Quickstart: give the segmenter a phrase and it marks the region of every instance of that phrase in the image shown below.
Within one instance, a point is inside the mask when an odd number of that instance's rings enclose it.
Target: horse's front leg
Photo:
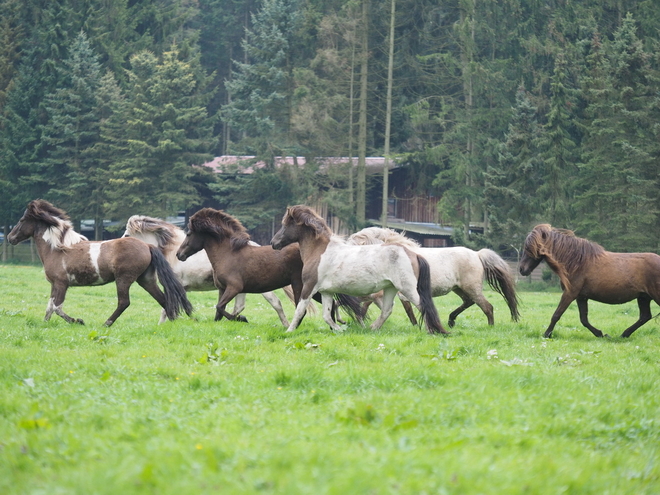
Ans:
[[[246,318],[240,315],[235,315],[230,313],[225,309],[227,304],[235,297],[240,294],[240,290],[227,286],[220,294],[219,300],[216,306],[216,315],[215,320],[219,321],[223,316],[228,319],[243,322],[247,322]]]
[[[321,294],[323,309],[323,316],[324,320],[328,323],[332,330],[336,332],[341,332],[342,330],[341,326],[334,319],[336,308],[334,301],[333,295],[330,293],[323,293]]]
[[[587,328],[597,337],[609,337],[600,330],[591,325],[588,319],[588,298],[578,298],[576,302],[579,310],[580,320],[583,325]],[[649,305],[649,317],[650,315],[650,303]]]
[[[289,322],[283,310],[281,302],[274,292],[267,292],[262,294],[262,295],[270,304],[277,313],[280,319],[280,320],[284,327],[289,327]]]
[[[550,324],[546,330],[544,334],[544,338],[551,338],[553,330],[556,324],[569,306],[575,299],[575,296],[566,292],[563,292],[558,306],[552,316]]]
[[[62,307],[68,287],[65,283],[56,282],[51,285],[51,295],[48,304],[44,320],[49,321],[53,313],[55,313],[69,323],[73,323],[84,324],[84,320],[72,318],[63,311]]]
[[[394,300],[398,291],[396,288],[392,287],[383,290],[383,294],[381,304],[381,312],[379,316],[370,327],[373,331],[380,329],[383,324],[392,313]]]
[[[650,307],[651,298],[644,294],[637,297],[638,306],[640,313],[638,321],[627,329],[621,334],[621,337],[627,338],[638,328],[647,322],[652,318],[652,315]]]
[[[306,313],[307,308],[312,298],[308,295],[307,297],[301,297],[297,304],[295,312],[292,320],[288,328],[287,327],[287,332],[293,332],[299,325]]]

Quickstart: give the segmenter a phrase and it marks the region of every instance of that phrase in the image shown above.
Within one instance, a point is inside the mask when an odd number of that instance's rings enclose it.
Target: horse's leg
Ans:
[[[336,313],[338,310],[336,305],[332,294],[328,293],[323,293],[321,294],[323,309],[323,318],[329,325],[333,331],[338,332],[342,331],[341,327],[335,320]]]
[[[274,292],[267,292],[262,294],[263,296],[270,304],[277,313],[283,326],[287,327],[289,326],[289,322],[283,310],[281,302]]]
[[[130,287],[135,280],[131,278],[127,279],[118,275],[116,281],[116,285],[118,302],[116,310],[113,313],[106,321],[104,325],[110,327],[116,320],[130,305],[130,297],[129,293]],[[159,301],[157,297],[143,285],[144,288],[160,303],[162,307],[165,307],[165,299],[164,294],[160,293],[161,300]]]
[[[375,322],[370,326],[371,330],[376,330],[380,329],[383,324],[391,314],[392,312],[394,300],[398,291],[394,287],[383,289],[381,312],[379,316]]]
[[[60,283],[53,283],[51,286],[51,296],[48,303],[46,313],[44,320],[48,322],[54,312],[69,323],[73,323],[84,324],[84,320],[72,318],[63,311],[62,307],[68,287],[66,284]]]
[[[237,295],[234,299],[234,306],[232,312],[233,315],[236,316],[240,315],[245,308],[246,304],[246,293],[242,293]]]
[[[450,314],[448,324],[452,328],[455,324],[456,318],[464,311],[476,303],[482,310],[487,317],[489,326],[494,324],[493,307],[485,298],[482,293],[473,290],[471,295],[459,288],[452,290],[462,299],[463,303]]]
[[[620,336],[626,338],[630,336],[635,330],[647,322],[652,318],[652,315],[650,307],[651,298],[645,294],[641,294],[637,299],[640,315],[638,321],[623,332]]]
[[[550,324],[546,330],[544,334],[544,338],[551,338],[553,330],[556,324],[569,306],[575,299],[575,296],[571,295],[570,296],[567,292],[563,292],[558,306],[552,316]]]
[[[412,303],[408,300],[401,294],[399,294],[399,298],[411,324],[415,325],[415,326],[419,324],[415,314],[414,313],[413,307]]]
[[[580,319],[581,323],[593,333],[597,337],[610,337],[607,335],[603,334],[603,332],[592,325],[590,323],[588,320],[588,299],[580,297],[576,300],[579,311]]]
[[[291,332],[295,330],[299,325],[306,313],[307,306],[308,306],[311,300],[311,296],[306,298],[302,298],[298,301],[294,315],[292,320],[286,332]]]
[[[156,276],[151,271],[147,270],[135,281],[146,291],[161,305],[162,309],[160,318],[158,324],[164,323],[167,319],[167,313],[165,309],[166,304],[165,297],[156,280]]]
[[[240,294],[239,290],[227,286],[221,294],[218,302],[216,306],[216,321],[220,320],[223,316],[228,319],[231,320],[243,322],[247,322],[247,319],[240,315],[234,315],[226,311],[226,305],[235,297]]]

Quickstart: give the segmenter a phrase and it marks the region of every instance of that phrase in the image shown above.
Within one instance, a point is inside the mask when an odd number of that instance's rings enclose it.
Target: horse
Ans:
[[[324,220],[309,207],[302,205],[288,207],[282,221],[282,226],[272,239],[271,244],[275,250],[284,250],[294,243],[299,243],[303,266],[303,290],[290,326],[287,331],[293,331],[299,323],[310,300],[310,296],[316,292],[321,292],[324,318],[334,331],[340,331],[341,327],[332,321],[330,310],[331,294],[340,292],[356,296],[364,296],[383,290],[383,300],[380,317],[371,324],[372,331],[379,329],[392,312],[394,298],[399,291],[420,309],[429,333],[448,333],[442,326],[431,296],[429,265],[423,257],[400,245],[352,245],[334,235]]]
[[[431,289],[433,297],[443,296],[452,291],[462,299],[462,304],[449,315],[448,326],[453,328],[456,319],[462,312],[476,303],[486,316],[489,325],[494,325],[493,305],[483,296],[483,281],[486,280],[490,286],[504,298],[508,306],[513,321],[519,321],[518,300],[515,289],[515,282],[505,261],[496,253],[488,248],[475,251],[465,247],[429,248],[422,247],[415,241],[391,229],[375,227],[368,227],[348,237],[347,243],[359,245],[380,244],[399,244],[422,256],[428,261],[431,271]],[[417,324],[408,301],[401,299],[411,323]]]
[[[32,237],[45,270],[46,278],[51,284],[51,292],[45,316],[46,322],[55,313],[70,323],[84,324],[82,319],[74,319],[65,313],[62,307],[68,287],[103,285],[115,281],[117,290],[118,304],[116,309],[104,324],[109,327],[130,305],[129,288],[135,281],[146,290],[164,309],[168,318],[173,321],[182,309],[190,316],[192,307],[181,284],[162,254],[158,249],[134,238],[124,238],[105,241],[91,242],[85,237],[75,232],[66,213],[45,200],[38,199],[30,202],[23,216],[8,235],[7,239],[13,245]],[[158,279],[165,289],[164,294],[158,285]]]
[[[185,239],[185,234],[182,229],[168,222],[148,216],[138,215],[132,215],[127,222],[124,237],[135,237],[147,243],[158,247],[172,267],[173,271],[182,284],[186,291],[204,291],[217,290],[213,280],[213,269],[206,252],[202,250],[189,257],[184,263],[176,257],[176,252]],[[272,292],[267,292],[262,294],[277,313],[284,327],[288,327],[289,323],[278,297]],[[237,319],[245,307],[246,294],[242,293],[236,296],[232,315]],[[293,300],[293,295],[289,286],[285,286],[284,290],[288,297]],[[165,321],[166,316],[164,311],[159,322]],[[251,245],[258,246],[257,244],[250,241]]]
[[[601,245],[576,236],[572,231],[552,227],[548,224],[538,224],[528,235],[525,241],[519,269],[522,275],[527,276],[544,260],[559,277],[563,292],[559,304],[551,318],[550,324],[544,334],[544,338],[550,338],[556,324],[570,304],[576,299],[582,325],[589,329],[597,337],[607,336],[600,330],[591,325],[588,319],[588,299],[608,304],[622,304],[637,298],[639,313],[639,319],[620,335],[626,338],[652,318],[650,307],[651,299],[660,305],[660,256],[653,253],[618,253],[606,251]]]
[[[216,321],[223,317],[233,320],[234,316],[226,311],[225,307],[238,293],[263,293],[290,285],[294,296],[294,305],[298,303],[303,286],[302,277],[302,261],[298,244],[292,245],[280,251],[276,251],[267,246],[254,245],[250,243],[250,236],[239,220],[224,211],[211,208],[203,208],[190,217],[186,237],[176,253],[178,259],[185,262],[188,258],[201,250],[205,250],[213,269],[214,286],[221,292],[216,308]],[[337,300],[351,315],[361,321],[362,315],[360,304],[357,299],[342,295]]]

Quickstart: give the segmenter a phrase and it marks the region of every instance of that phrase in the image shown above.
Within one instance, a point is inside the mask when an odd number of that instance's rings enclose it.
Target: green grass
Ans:
[[[157,325],[160,309],[138,285],[132,290],[133,304],[109,331],[101,325],[116,306],[114,286],[70,289],[64,308],[71,316],[85,318],[86,326],[68,325],[55,314],[49,323],[42,320],[50,290],[41,268],[0,265],[0,494],[252,493],[369,494],[416,493],[486,494],[629,494],[660,493],[660,387],[658,378],[660,333],[656,319],[646,324],[629,339],[597,339],[581,326],[574,304],[562,318],[551,341],[540,338],[559,299],[559,293],[522,292],[522,321],[511,323],[503,300],[492,291],[486,295],[495,306],[496,326],[490,327],[477,307],[463,313],[450,337],[431,336],[407,323],[400,304],[379,334],[351,324],[343,334],[332,334],[319,316],[306,318],[297,332],[286,335],[274,311],[261,296],[248,296],[247,324],[211,321],[216,293],[191,293],[197,316]],[[618,306],[591,304],[592,323],[615,336],[638,317],[635,303]],[[459,300],[451,295],[435,300],[443,321]],[[292,316],[292,304],[285,302],[286,313]]]

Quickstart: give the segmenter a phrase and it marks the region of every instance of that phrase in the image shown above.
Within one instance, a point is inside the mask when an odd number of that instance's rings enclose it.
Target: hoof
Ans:
[[[451,329],[452,328],[455,326],[455,320],[450,320],[448,321],[448,325]]]
[[[235,317],[235,320],[240,322],[247,323],[248,323],[248,319],[243,316],[239,315]]]
[[[81,324],[79,325],[84,325],[84,321],[82,319],[78,318],[79,319],[75,319],[74,323]]]

